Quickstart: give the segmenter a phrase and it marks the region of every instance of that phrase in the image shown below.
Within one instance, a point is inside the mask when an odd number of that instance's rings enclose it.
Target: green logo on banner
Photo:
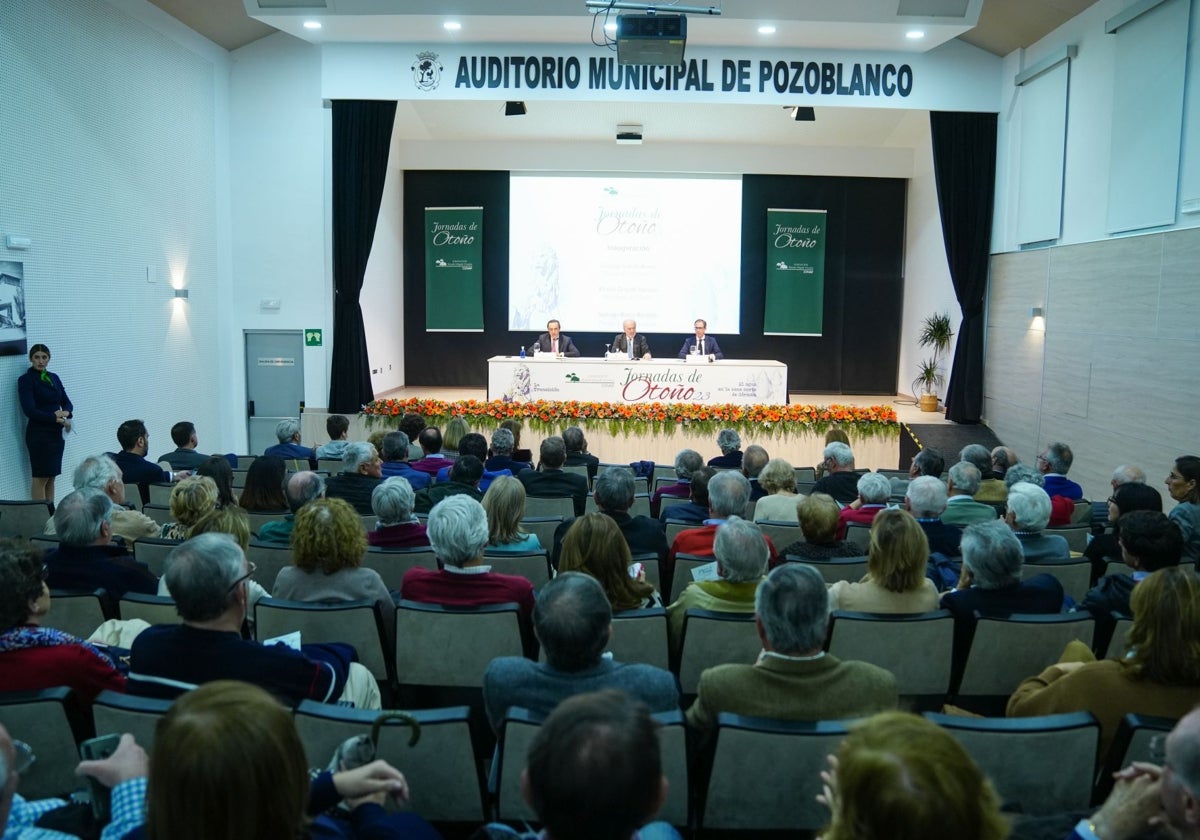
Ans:
[[[319,347],[323,345],[322,329],[306,329],[304,333],[305,343],[305,347]]]

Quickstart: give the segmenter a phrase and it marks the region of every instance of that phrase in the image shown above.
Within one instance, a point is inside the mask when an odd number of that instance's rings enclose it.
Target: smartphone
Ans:
[[[79,750],[82,760],[102,760],[111,756],[116,750],[120,742],[121,734],[110,734],[86,740],[80,744]],[[101,824],[107,824],[110,819],[110,789],[91,776],[86,776],[94,815]]]
[[[640,562],[633,562],[628,568],[628,573],[631,578],[636,580],[641,575],[644,570],[644,564]]]

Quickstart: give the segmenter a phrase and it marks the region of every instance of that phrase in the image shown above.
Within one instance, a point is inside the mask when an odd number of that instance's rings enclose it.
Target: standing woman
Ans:
[[[31,368],[18,379],[18,393],[22,409],[28,419],[25,438],[29,456],[32,476],[31,499],[53,501],[55,497],[55,477],[60,474],[64,447],[64,433],[70,431],[73,406],[59,377],[46,369],[51,357],[47,345],[34,344],[29,353]]]

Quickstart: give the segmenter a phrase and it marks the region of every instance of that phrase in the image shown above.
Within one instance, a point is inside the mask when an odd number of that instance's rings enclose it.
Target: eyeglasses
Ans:
[[[18,740],[13,740],[14,756],[14,762],[13,771],[19,774],[24,774],[29,770],[36,760],[36,757],[31,746],[25,742]]]
[[[1107,500],[1108,505],[1109,504],[1115,504],[1118,502],[1117,501],[1114,496],[1110,496]]]
[[[44,583],[48,580],[49,572],[48,565],[42,564],[38,571],[37,576],[40,581]]]
[[[248,571],[231,583],[227,590],[227,593],[232,591],[241,583],[252,577],[256,571],[257,567],[255,563],[251,561],[247,561],[247,567]]]

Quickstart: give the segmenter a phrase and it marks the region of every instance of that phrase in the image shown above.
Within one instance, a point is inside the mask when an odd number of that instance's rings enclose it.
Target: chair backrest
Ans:
[[[51,515],[49,502],[42,500],[2,500],[0,504],[0,536],[5,536],[26,539],[42,534]]]
[[[859,523],[848,523],[846,527],[846,534],[845,539],[850,543],[863,549],[863,553],[866,554],[870,544],[870,526]]]
[[[171,493],[173,488],[172,483],[151,483],[147,485],[149,493],[149,504],[169,506]]]
[[[1085,499],[1075,500],[1075,506],[1070,521],[1070,525],[1079,525],[1086,524],[1090,527],[1093,517],[1093,503]]]
[[[317,469],[321,471],[326,471],[333,475],[340,473],[343,469],[343,459],[339,458],[318,458],[317,463]]]
[[[541,545],[548,548],[553,545],[555,531],[564,520],[562,516],[553,516],[533,517],[527,516],[519,522],[520,529],[527,533],[533,534],[537,536]]]
[[[574,517],[574,504],[571,496],[555,497],[546,497],[526,496],[525,517],[550,517],[557,516],[565,518]]]
[[[1106,563],[1105,575],[1122,574],[1133,575],[1136,570],[1121,560],[1111,560]]]
[[[420,567],[434,570],[438,569],[436,554],[431,547],[424,547],[399,549],[369,548],[362,561],[362,566],[373,569],[378,573],[389,590],[398,591],[404,574],[411,568]]]
[[[1113,631],[1103,658],[1110,659],[1123,659],[1129,649],[1128,634],[1133,625],[1133,619],[1129,617],[1116,617],[1114,624]]]
[[[252,578],[270,592],[273,588],[280,569],[293,565],[290,545],[275,544],[252,540],[246,552],[247,560],[254,563],[257,567]]]
[[[382,686],[390,684],[392,671],[388,647],[379,606],[376,601],[364,600],[330,603],[312,603],[269,598],[262,598],[256,603],[254,612],[256,637],[261,641],[296,631],[300,631],[302,643],[344,642],[354,646],[360,660]]]
[[[285,519],[289,511],[283,510],[275,512],[265,512],[261,511],[251,512],[247,512],[248,519],[251,532],[255,534],[265,525],[271,522],[281,521]]]
[[[816,802],[816,795],[822,792],[821,772],[828,768],[827,756],[835,752],[849,731],[846,721],[803,722],[781,721],[723,713],[718,714],[716,740],[710,780],[702,810],[697,816],[699,825],[706,830],[816,830],[828,824],[831,814],[826,807]],[[763,784],[763,768],[770,768],[771,784]]]
[[[666,542],[669,546],[673,544],[675,538],[682,532],[686,530],[694,529],[700,526],[694,523],[671,522],[667,522],[665,529]]]
[[[1043,533],[1062,536],[1067,540],[1069,551],[1082,553],[1086,548],[1091,534],[1090,521],[1089,524],[1074,525],[1046,528]]]
[[[891,615],[835,610],[832,614],[828,646],[828,652],[841,660],[855,660],[867,662],[888,670],[895,675],[899,694],[903,696],[939,696],[944,700],[950,685],[954,627],[953,615],[946,610],[906,615]]]
[[[422,783],[412,788],[409,808],[432,821],[477,823],[485,817],[481,783],[472,748],[468,706],[407,712],[418,722],[420,736],[415,744],[409,744],[413,729],[397,719],[380,727],[376,755]],[[374,722],[381,713],[377,711],[352,709],[305,700],[295,709],[294,720],[311,767],[324,767],[338,746],[351,737],[370,734]]]
[[[1161,763],[1163,756],[1152,755],[1151,742],[1155,736],[1164,736],[1176,726],[1176,719],[1130,713],[1123,716],[1104,760],[1097,774],[1093,797],[1093,802],[1101,802],[1106,798],[1114,783],[1113,774],[1135,762]]]
[[[44,552],[49,550],[58,548],[60,544],[60,539],[57,535],[39,534],[29,538],[30,544],[38,550]]]
[[[462,608],[453,608],[402,600],[396,608],[396,674],[400,685],[460,686],[480,689],[484,671],[491,660],[499,656],[521,656],[523,652],[518,605],[511,603]]]
[[[700,675],[704,670],[718,664],[733,663],[754,663],[762,647],[757,631],[753,613],[734,613],[695,609],[687,609],[684,618],[678,673],[682,694],[693,694],[697,692]]]
[[[764,535],[771,539],[771,540],[779,551],[795,542],[804,539],[803,534],[797,522],[791,522],[768,520],[764,520],[756,523]]]
[[[667,615],[664,607],[648,608],[622,611],[613,613],[613,625],[609,648],[615,660],[621,662],[650,664],[666,670],[669,666],[667,623]]]
[[[148,517],[161,526],[175,522],[175,519],[170,509],[169,505],[158,505],[148,504],[142,506],[141,511]]]
[[[141,510],[145,503],[142,494],[141,485],[134,483],[125,482],[124,487],[124,495],[126,504],[131,506],[136,510]]]
[[[794,562],[801,562],[809,564],[819,571],[827,584],[831,584],[841,580],[856,582],[860,581],[867,574],[868,560],[865,556],[860,557],[834,558],[822,561],[812,560],[793,555],[788,555],[787,560]]]
[[[683,591],[693,580],[693,570],[700,566],[706,565],[716,561],[714,556],[700,556],[684,554],[676,555],[671,584],[669,592],[663,592],[664,602],[668,603],[679,596]]]
[[[154,596],[131,592],[127,592],[120,600],[118,606],[119,616],[122,620],[141,619],[152,625],[159,624],[178,624],[182,621],[176,610],[175,603],[172,598],[164,596]]]
[[[1050,716],[1023,718],[976,718],[929,713],[925,716],[945,729],[958,740],[992,782],[1003,802],[1024,814],[1038,816],[1089,808],[1100,736],[1100,724],[1090,712],[1083,711]]]
[[[155,538],[141,538],[133,543],[134,558],[139,562],[146,564],[154,575],[160,577],[165,573],[168,555],[181,543],[177,540],[167,540]]]
[[[795,479],[797,483],[805,482],[810,484],[815,483],[816,479],[815,467],[794,467]]]
[[[155,730],[158,721],[169,709],[174,701],[164,699],[141,697],[105,690],[98,695],[93,704],[92,709],[97,736],[128,733],[132,734],[139,745],[149,752],[153,743]]]
[[[248,470],[251,464],[253,463],[257,456],[253,455],[237,455],[237,469],[242,470]]]
[[[812,493],[816,482],[815,480],[798,480],[796,485],[798,494],[801,495],[806,496]]]
[[[978,619],[958,692],[959,696],[1009,696],[1023,680],[1038,673],[1057,661],[1067,643],[1075,638],[1091,648],[1096,623],[1089,612],[1058,614],[1014,614],[1006,618],[982,617]]]
[[[1039,574],[1048,574],[1056,578],[1061,584],[1065,594],[1078,602],[1082,601],[1090,588],[1091,572],[1091,560],[1084,559],[1078,562],[1064,563],[1029,563],[1023,564],[1021,574],[1022,580],[1027,580]]]
[[[647,493],[636,493],[632,504],[628,512],[632,516],[650,516],[650,495]]]
[[[51,590],[51,611],[42,623],[47,626],[65,632],[82,639],[86,639],[108,618],[103,610],[107,595],[103,588],[92,591],[76,590]]]
[[[752,499],[747,502],[743,510],[742,517],[748,521],[754,521],[754,517],[757,501]]]
[[[588,480],[588,470],[587,465],[565,465],[561,468],[567,473],[579,475]]]
[[[909,471],[906,469],[892,469],[878,468],[874,471],[880,475],[890,478],[894,478],[905,479],[909,478]]]
[[[37,759],[28,771],[20,775],[20,792],[26,799],[33,800],[63,795],[75,790],[80,784],[74,770],[79,761],[76,738],[71,721],[71,711],[74,707],[75,699],[70,689],[65,687],[56,687],[38,691],[0,692],[0,717],[12,738],[29,744]]]
[[[679,497],[663,495],[661,496],[659,501],[660,507],[660,512],[666,508],[678,504],[690,503],[690,498],[686,497]]]
[[[536,590],[550,581],[551,571],[548,551],[543,549],[539,551],[518,552],[485,551],[485,563],[491,567],[493,572],[523,577],[530,581]]]

